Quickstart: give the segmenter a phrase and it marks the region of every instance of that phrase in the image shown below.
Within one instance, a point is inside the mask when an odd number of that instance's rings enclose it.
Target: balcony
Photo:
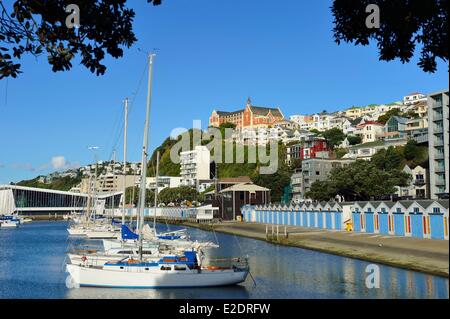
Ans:
[[[444,173],[445,171],[445,167],[443,166],[437,166],[434,171],[437,173]]]
[[[414,181],[414,185],[416,186],[420,186],[418,187],[423,186],[426,184],[424,179],[417,179]]]
[[[445,186],[445,184],[446,184],[444,179],[442,179],[438,178],[435,182],[435,185],[438,186]]]
[[[442,102],[443,101],[438,101],[440,102],[434,102],[432,108],[434,109],[441,108],[443,107]]]

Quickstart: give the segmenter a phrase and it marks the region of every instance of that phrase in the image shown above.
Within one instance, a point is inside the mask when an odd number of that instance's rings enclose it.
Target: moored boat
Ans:
[[[88,266],[71,264],[67,265],[67,269],[74,283],[81,286],[120,288],[148,288],[207,287],[233,285],[244,282],[249,272],[249,268],[246,260],[238,261],[234,264],[229,266],[202,266],[197,263],[196,252],[186,251],[183,257],[175,256],[167,256],[162,258],[158,261],[141,261],[134,259],[125,259],[115,262],[109,262],[101,266]]]

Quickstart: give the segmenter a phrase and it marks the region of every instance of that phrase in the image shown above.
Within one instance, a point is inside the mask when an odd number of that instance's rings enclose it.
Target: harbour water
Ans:
[[[214,252],[215,257],[248,256],[252,274],[257,284],[249,277],[245,283],[234,287],[187,289],[119,289],[79,288],[71,289],[66,287],[65,258],[69,246],[84,242],[82,239],[69,238],[66,230],[68,222],[46,222],[42,221],[22,225],[17,229],[0,229],[0,298],[178,298],[191,299],[222,298],[399,298],[449,298],[449,279],[406,270],[380,265],[380,288],[367,289],[365,281],[368,274],[365,272],[368,262],[303,249],[274,245],[261,241],[224,234],[207,232],[197,229],[189,229],[192,239],[218,241],[221,247]],[[166,231],[167,225],[158,225]],[[180,227],[170,226],[171,231]],[[101,245],[98,240],[94,244]]]

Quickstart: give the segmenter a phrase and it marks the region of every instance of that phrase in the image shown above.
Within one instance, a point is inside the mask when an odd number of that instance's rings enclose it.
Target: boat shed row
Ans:
[[[449,200],[412,200],[410,201],[380,201],[346,202],[341,203],[333,202],[319,202],[284,205],[273,204],[269,205],[259,205],[253,206],[247,205],[242,208],[243,217],[246,222],[307,227],[335,230],[345,230],[350,224],[352,231],[359,232],[436,239],[449,239]]]

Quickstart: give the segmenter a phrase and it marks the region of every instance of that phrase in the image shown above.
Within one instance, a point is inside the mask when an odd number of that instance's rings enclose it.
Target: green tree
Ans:
[[[396,191],[395,186],[406,186],[412,176],[399,170],[387,171],[379,168],[373,163],[369,161],[358,160],[348,165],[333,169],[330,173],[328,180],[321,182],[314,182],[311,188],[312,192],[305,194],[309,197],[316,200],[324,200],[324,197],[332,198],[337,195],[343,196],[345,200],[369,200],[374,197],[386,196],[392,194]]]
[[[362,138],[360,136],[352,135],[347,135],[347,139],[350,145],[357,145],[362,143]]]
[[[7,5],[0,1],[1,16],[0,21],[0,79],[11,76],[15,78],[20,73],[21,65],[18,61],[27,53],[37,57],[46,51],[47,59],[54,72],[70,70],[75,57],[79,56],[82,64],[92,72],[101,75],[105,73],[106,67],[102,62],[108,56],[118,58],[123,56],[123,48],[129,48],[137,41],[133,29],[134,10],[126,7],[127,0],[109,0],[75,1],[79,8],[81,15],[80,22],[81,26],[77,29],[73,28],[69,29],[66,25],[66,18],[70,15],[64,10],[69,2],[65,0],[40,1],[17,0]],[[162,0],[147,0],[147,2],[159,5]]]
[[[317,201],[327,201],[333,198],[336,194],[336,190],[333,186],[329,181],[319,181],[321,180],[314,182],[311,186],[310,190],[305,194],[307,198],[310,198]]]
[[[125,196],[127,205],[131,203],[136,207],[138,206],[139,200],[140,190],[139,186],[133,186],[131,187],[127,187],[125,191]],[[145,205],[146,207],[150,207],[154,205],[154,192],[150,190],[146,189],[146,201]]]
[[[158,196],[159,202],[166,204],[166,205],[170,203],[179,204],[184,201],[193,201],[198,199],[198,192],[194,188],[187,186],[181,186],[176,188],[166,188],[161,191]]]
[[[405,159],[408,160],[412,160],[418,157],[420,152],[420,148],[418,146],[416,141],[411,139],[412,140],[408,140],[407,144],[405,146],[404,151]]]
[[[346,136],[343,132],[343,131],[338,128],[332,128],[322,133],[322,135],[326,140],[328,144],[333,149],[340,144],[344,140]]]
[[[346,149],[342,148],[336,148],[334,151],[334,152],[336,156],[336,158],[340,159],[341,158],[349,152]]]
[[[397,147],[397,149],[391,146],[387,149],[380,150],[372,156],[371,162],[379,169],[383,169],[389,172],[395,169],[402,169],[406,163],[404,157],[402,148]]]
[[[393,116],[398,116],[403,117],[404,115],[400,110],[399,108],[395,108],[386,112],[385,114],[378,117],[377,122],[384,124]]]
[[[399,59],[403,63],[409,62],[416,51],[416,44],[420,45],[420,56],[418,64],[421,69],[426,72],[435,72],[437,68],[436,59],[441,58],[444,62],[448,62],[448,1],[435,0],[421,1],[399,0],[395,1],[377,0],[364,1],[356,0],[333,0],[332,13],[334,17],[334,26],[333,31],[335,40],[338,45],[342,42],[353,43],[357,45],[369,45],[371,40],[375,41],[379,51],[379,59],[385,61]],[[370,13],[366,13],[366,8],[370,3],[379,6],[380,18],[380,28],[368,28],[365,23]]]

